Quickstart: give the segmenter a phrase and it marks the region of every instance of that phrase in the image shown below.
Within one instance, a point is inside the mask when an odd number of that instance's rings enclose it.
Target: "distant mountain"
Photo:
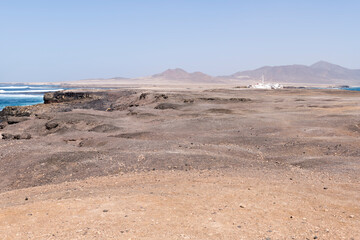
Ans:
[[[177,69],[169,69],[161,73],[150,76],[153,78],[167,80],[172,80],[190,82],[217,82],[216,78],[213,77],[208,75],[201,72],[197,72],[189,73],[184,70],[180,68],[175,68]]]
[[[118,84],[203,84],[249,84],[260,81],[263,74],[266,82],[290,83],[313,84],[345,85],[356,86],[360,86],[360,70],[356,70],[350,69],[323,61],[320,61],[309,66],[303,65],[267,66],[253,70],[243,71],[235,73],[229,76],[214,77],[201,72],[196,72],[190,73],[180,68],[169,69],[161,73],[150,76],[134,78],[128,78],[116,77],[108,79],[91,79],[60,83],[69,85],[74,84],[92,85],[111,84],[115,85]]]
[[[324,84],[339,84],[356,85],[360,85],[360,70],[354,70],[345,68],[338,65],[332,64],[324,61],[320,61],[310,66],[300,65],[272,66],[267,66],[254,70],[238,72],[229,76],[231,78],[243,79],[252,80],[260,80],[263,74],[266,80],[267,81],[273,82],[290,83],[301,83]]]

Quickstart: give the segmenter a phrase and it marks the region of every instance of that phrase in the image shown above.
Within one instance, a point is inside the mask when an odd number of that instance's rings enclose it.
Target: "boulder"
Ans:
[[[11,116],[7,117],[7,123],[10,124],[15,124],[25,121],[29,120],[31,118],[25,117],[18,117]]]
[[[149,93],[141,93],[140,97],[138,98],[141,99],[139,100],[146,99],[147,95],[149,95]]]
[[[56,128],[59,126],[59,123],[54,121],[49,121],[51,122],[47,122],[45,125],[46,129],[49,130]]]

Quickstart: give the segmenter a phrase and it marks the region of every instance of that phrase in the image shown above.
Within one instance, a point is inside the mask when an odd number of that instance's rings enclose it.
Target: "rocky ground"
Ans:
[[[0,170],[0,239],[307,239],[360,239],[360,233],[360,147],[360,91],[290,89],[266,91],[235,88],[219,89],[130,89],[102,91],[68,91],[45,95],[45,104],[35,106],[6,108],[1,113]]]

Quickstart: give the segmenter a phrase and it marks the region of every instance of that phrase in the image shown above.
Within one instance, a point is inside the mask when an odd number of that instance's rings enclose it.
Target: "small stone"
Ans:
[[[245,206],[244,205],[240,205],[240,208],[245,208]]]
[[[240,224],[239,226],[238,224],[237,228],[241,228]]]
[[[352,215],[349,215],[349,218],[354,218],[356,216]]]
[[[104,209],[103,212],[108,212],[110,210]]]
[[[27,196],[25,199],[25,201],[28,201],[29,200]]]
[[[325,187],[322,189],[326,190],[329,188]]]
[[[317,235],[316,237],[315,235],[313,239],[318,239]]]

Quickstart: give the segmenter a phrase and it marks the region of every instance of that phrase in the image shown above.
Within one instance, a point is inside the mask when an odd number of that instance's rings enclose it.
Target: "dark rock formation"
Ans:
[[[168,99],[168,96],[164,94],[157,94],[154,96],[156,100],[163,99]]]
[[[45,125],[46,129],[49,130],[53,129],[59,126],[59,123],[54,121],[49,121],[51,122],[47,122]]]
[[[29,107],[15,106],[6,106],[0,113],[0,117],[8,116],[21,117],[29,117],[31,115],[31,111],[30,111]]]
[[[199,100],[206,101],[223,102],[223,103],[232,102],[248,102],[252,100],[249,98],[228,98],[230,99],[224,98],[208,97],[206,98],[199,98]]]
[[[53,103],[68,102],[76,100],[87,99],[92,99],[94,98],[96,94],[95,93],[85,92],[69,92],[60,91],[56,92],[52,92],[46,93],[44,95],[44,103],[46,104]]]
[[[7,133],[3,133],[2,135],[2,139],[6,139],[4,140],[9,139],[13,139],[14,137],[14,135]]]
[[[18,117],[10,116],[8,117],[7,118],[7,123],[10,124],[16,124],[30,119],[31,118],[25,117]]]
[[[178,104],[168,103],[161,103],[159,104],[154,108],[157,109],[163,110],[168,109],[177,109],[181,107],[182,106]]]
[[[29,133],[15,134],[15,135],[8,133],[3,133],[2,135],[2,139],[7,140],[14,140],[27,139],[31,139],[31,135]]]
[[[4,129],[6,126],[7,124],[8,123],[0,119],[0,129]]]
[[[150,94],[148,93],[142,93],[139,98],[140,100],[145,99],[146,99],[146,96]]]
[[[121,110],[123,110],[127,108],[129,103],[129,96],[137,94],[136,92],[127,90],[123,91],[96,91],[98,90],[92,91],[91,90],[85,91],[81,90],[73,91],[65,90],[67,91],[62,91],[47,93],[44,96],[44,104],[59,103],[64,103],[65,106],[61,106],[61,107],[58,111],[64,112],[68,112],[74,109],[93,109],[103,111],[119,110],[115,107],[112,107],[112,105],[121,105]]]
[[[249,98],[230,98],[229,101],[242,102],[247,102],[252,100]]]

